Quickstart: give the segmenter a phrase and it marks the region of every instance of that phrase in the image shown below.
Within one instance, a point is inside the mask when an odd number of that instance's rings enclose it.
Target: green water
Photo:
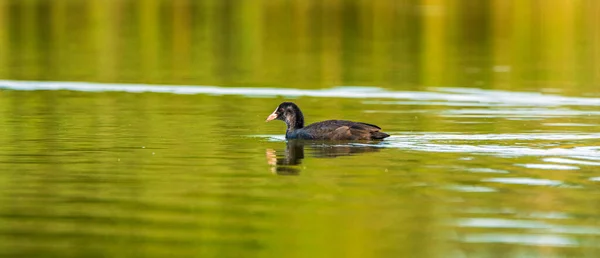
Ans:
[[[600,88],[600,36],[596,27],[599,4],[591,1],[551,1],[539,3],[512,1],[298,1],[82,1],[0,0],[0,257],[594,257],[600,256],[600,167]],[[284,141],[285,124],[263,121],[281,101],[294,101],[301,107],[308,123],[329,119],[345,119],[374,123],[393,136],[382,142],[338,143]]]

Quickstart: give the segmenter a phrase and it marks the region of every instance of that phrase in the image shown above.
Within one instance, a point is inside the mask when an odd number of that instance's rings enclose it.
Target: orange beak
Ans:
[[[272,120],[276,119],[278,115],[274,112],[275,113],[273,113],[267,117],[266,122],[272,121]]]

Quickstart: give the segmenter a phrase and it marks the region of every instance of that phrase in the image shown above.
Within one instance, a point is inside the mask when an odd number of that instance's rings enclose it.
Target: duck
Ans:
[[[362,122],[357,122],[345,120],[329,120],[313,123],[304,127],[304,117],[302,112],[298,106],[292,102],[283,102],[267,117],[266,122],[277,120],[285,121],[287,128],[285,138],[289,140],[293,139],[308,140],[330,140],[341,141],[364,140],[382,140],[390,136],[389,134],[382,132],[380,127],[376,125]]]

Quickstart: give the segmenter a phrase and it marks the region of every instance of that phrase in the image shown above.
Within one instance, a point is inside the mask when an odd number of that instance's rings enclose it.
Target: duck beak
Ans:
[[[274,112],[275,113],[273,113],[267,117],[267,118],[265,122],[268,122],[273,120],[277,118],[278,115]]]

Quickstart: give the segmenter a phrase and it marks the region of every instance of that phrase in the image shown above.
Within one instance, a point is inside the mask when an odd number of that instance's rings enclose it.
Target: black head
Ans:
[[[269,115],[266,121],[271,121],[276,119],[284,121],[289,127],[297,129],[302,128],[304,123],[304,119],[302,113],[297,105],[291,102],[284,102],[279,105],[271,115]]]

